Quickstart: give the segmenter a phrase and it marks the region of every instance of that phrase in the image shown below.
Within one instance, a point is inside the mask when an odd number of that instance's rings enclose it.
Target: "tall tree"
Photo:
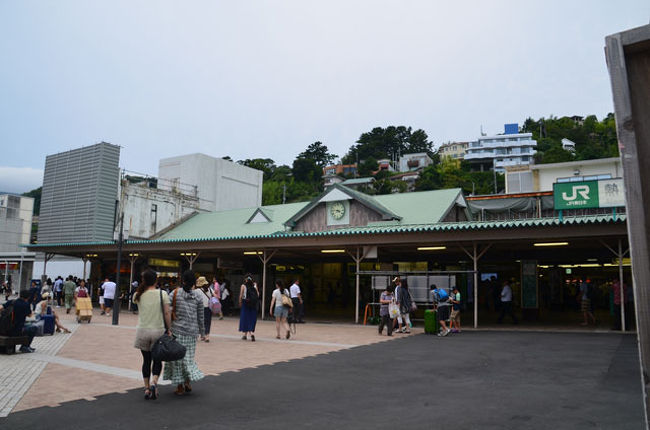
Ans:
[[[316,141],[308,146],[306,150],[298,155],[298,158],[302,158],[309,159],[313,160],[320,168],[324,168],[325,166],[330,165],[338,158],[338,156],[329,152],[329,150],[326,145],[319,141]]]
[[[236,163],[262,171],[264,174],[264,181],[269,180],[273,174],[276,168],[275,162],[269,158],[263,159],[259,158],[252,159],[240,160]]]
[[[425,152],[433,155],[433,143],[429,141],[426,132],[420,129],[413,131],[411,127],[399,126],[389,126],[385,128],[379,127],[374,128],[369,132],[362,134],[357,141],[357,144],[352,146],[342,160],[346,164],[362,161],[370,157],[377,159],[394,159],[406,153]]]

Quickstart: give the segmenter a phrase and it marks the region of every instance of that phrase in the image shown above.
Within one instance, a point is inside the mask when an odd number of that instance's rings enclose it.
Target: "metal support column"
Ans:
[[[257,254],[259,259],[263,262],[262,283],[262,320],[265,316],[265,309],[266,303],[265,299],[266,295],[266,274],[267,264],[277,251],[278,250],[274,250],[269,254],[267,256],[267,250],[263,250],[261,254],[259,253]]]
[[[139,258],[139,254],[137,253],[129,253],[130,267],[130,275],[129,284],[128,289],[129,287],[129,294],[132,288],[133,280],[134,264],[137,260]],[[132,300],[129,296],[128,309],[130,312],[132,309]]]
[[[481,252],[477,254],[478,250],[478,246],[476,242],[473,242],[473,251],[471,254],[462,244],[460,247],[473,261],[473,286],[474,294],[473,292],[474,306],[474,328],[478,328],[478,260],[485,254],[492,244],[488,244]]]
[[[192,270],[193,264],[198,258],[200,254],[200,252],[184,252],[180,254],[182,255],[181,256],[185,257],[189,264],[189,270]]]
[[[365,249],[363,255],[361,252],[361,247],[356,247],[356,255],[346,250],[356,264],[355,288],[356,292],[355,307],[355,323],[359,324],[359,316],[360,294],[360,263],[366,256]]]
[[[611,251],[616,257],[618,261],[619,275],[619,290],[621,317],[621,328],[622,332],[626,332],[625,315],[625,301],[628,299],[625,297],[624,290],[623,263],[623,259],[628,252],[629,252],[629,248],[623,252],[622,245],[622,240],[618,238],[618,248],[616,251],[601,240],[601,244]]]

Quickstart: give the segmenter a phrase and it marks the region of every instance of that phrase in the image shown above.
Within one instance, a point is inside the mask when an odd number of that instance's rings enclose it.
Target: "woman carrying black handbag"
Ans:
[[[176,341],[186,348],[186,353],[181,360],[166,362],[164,372],[164,378],[173,382],[176,386],[175,394],[181,395],[192,391],[191,382],[199,380],[204,377],[195,361],[195,353],[197,338],[206,339],[205,335],[203,301],[198,290],[193,289],[196,281],[194,272],[187,270],[182,274],[182,288],[177,288],[171,293],[172,311],[172,333]]]
[[[152,350],[158,339],[166,333],[165,327],[171,327],[171,316],[169,306],[169,301],[167,293],[157,289],[157,273],[151,269],[146,269],[142,274],[142,281],[135,292],[133,300],[139,307],[137,331],[134,347],[140,349],[143,357],[142,372],[145,389],[145,399],[158,399],[157,383],[162,370],[162,361],[153,359]],[[167,335],[171,336],[171,331],[167,330]]]

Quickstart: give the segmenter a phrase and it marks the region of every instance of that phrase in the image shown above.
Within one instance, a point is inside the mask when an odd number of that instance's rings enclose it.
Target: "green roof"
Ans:
[[[494,221],[480,221],[426,224],[410,224],[388,223],[384,225],[375,224],[364,227],[352,227],[316,232],[292,232],[277,231],[270,233],[262,233],[246,235],[238,235],[234,232],[220,236],[196,235],[192,237],[168,237],[156,240],[142,240],[126,241],[131,244],[164,243],[174,243],[231,240],[262,239],[290,237],[338,236],[355,235],[405,233],[457,231],[476,231],[496,229],[510,229],[553,226],[612,224],[622,224],[626,222],[626,215],[587,215],[574,217],[566,217],[561,220],[557,218],[545,218],[518,220]],[[29,248],[35,248],[77,246],[88,246],[111,245],[115,242],[90,242],[41,244],[29,245]]]
[[[440,222],[451,208],[459,196],[462,196],[460,187],[452,189],[428,191],[394,194],[372,196],[376,201],[391,211],[402,217],[401,224],[424,224]]]

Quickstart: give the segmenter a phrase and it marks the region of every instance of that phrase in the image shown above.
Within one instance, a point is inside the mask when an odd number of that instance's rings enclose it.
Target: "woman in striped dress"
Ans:
[[[195,353],[197,337],[206,340],[205,333],[203,303],[199,291],[193,289],[196,280],[194,272],[187,270],[182,274],[182,288],[175,289],[170,295],[172,314],[172,334],[178,342],[186,347],[186,353],[184,358],[177,361],[165,363],[164,378],[177,385],[175,394],[181,395],[192,391],[191,382],[202,379],[204,375],[199,369],[195,361]]]

